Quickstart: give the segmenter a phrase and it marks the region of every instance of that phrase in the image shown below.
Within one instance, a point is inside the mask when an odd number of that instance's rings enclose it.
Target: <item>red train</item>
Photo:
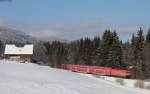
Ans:
[[[72,70],[70,71],[78,72],[82,72],[94,74],[108,75],[111,76],[126,77],[130,77],[130,72],[126,70],[117,69],[109,68],[102,67],[92,66],[85,66],[77,65],[65,64],[61,64],[60,68],[61,67],[63,69]]]

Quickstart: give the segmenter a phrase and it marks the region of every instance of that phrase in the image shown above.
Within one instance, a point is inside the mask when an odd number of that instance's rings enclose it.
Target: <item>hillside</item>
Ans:
[[[40,66],[35,64],[29,63],[21,63],[9,61],[0,60],[0,94],[150,94],[150,92],[137,90],[132,90],[132,89],[119,86],[118,86],[114,84],[110,84],[110,83],[100,79],[92,77],[88,77],[84,75],[78,74],[80,73],[75,73],[63,70],[56,69],[50,68],[47,66]]]
[[[10,41],[23,42],[34,42],[36,39],[23,32],[13,29],[5,27],[0,26],[0,40],[3,41]]]

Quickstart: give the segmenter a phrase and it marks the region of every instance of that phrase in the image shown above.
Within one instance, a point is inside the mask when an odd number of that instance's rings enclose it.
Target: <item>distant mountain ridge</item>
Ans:
[[[27,34],[29,33],[24,32],[14,29],[6,27],[0,26],[0,40],[4,42],[7,41],[12,41],[24,43],[25,42],[31,42],[31,43],[39,41],[52,41],[56,40],[63,41],[61,39],[53,37],[44,38],[40,37],[36,37],[33,35]]]
[[[18,30],[13,29],[6,27],[4,27],[0,26],[0,40],[4,42],[6,41],[10,41],[23,42],[21,43],[26,42],[34,42],[38,39],[32,37],[24,32],[22,32]]]

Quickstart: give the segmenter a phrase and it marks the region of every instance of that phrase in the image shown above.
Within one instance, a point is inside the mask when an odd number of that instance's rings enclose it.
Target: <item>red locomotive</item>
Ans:
[[[65,64],[61,64],[60,68],[61,67],[63,69],[72,70],[70,71],[79,72],[83,72],[87,73],[96,74],[107,75],[112,76],[125,77],[129,77],[130,76],[130,72],[126,70],[117,69],[109,68],[102,67],[92,66],[85,66],[77,65]]]

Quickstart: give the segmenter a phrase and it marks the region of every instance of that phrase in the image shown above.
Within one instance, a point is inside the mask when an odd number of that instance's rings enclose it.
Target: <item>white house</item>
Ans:
[[[34,49],[33,44],[27,44],[20,47],[21,46],[17,46],[13,44],[6,44],[4,53],[4,57],[12,60],[23,61],[31,61],[32,60],[33,52],[33,47]]]

